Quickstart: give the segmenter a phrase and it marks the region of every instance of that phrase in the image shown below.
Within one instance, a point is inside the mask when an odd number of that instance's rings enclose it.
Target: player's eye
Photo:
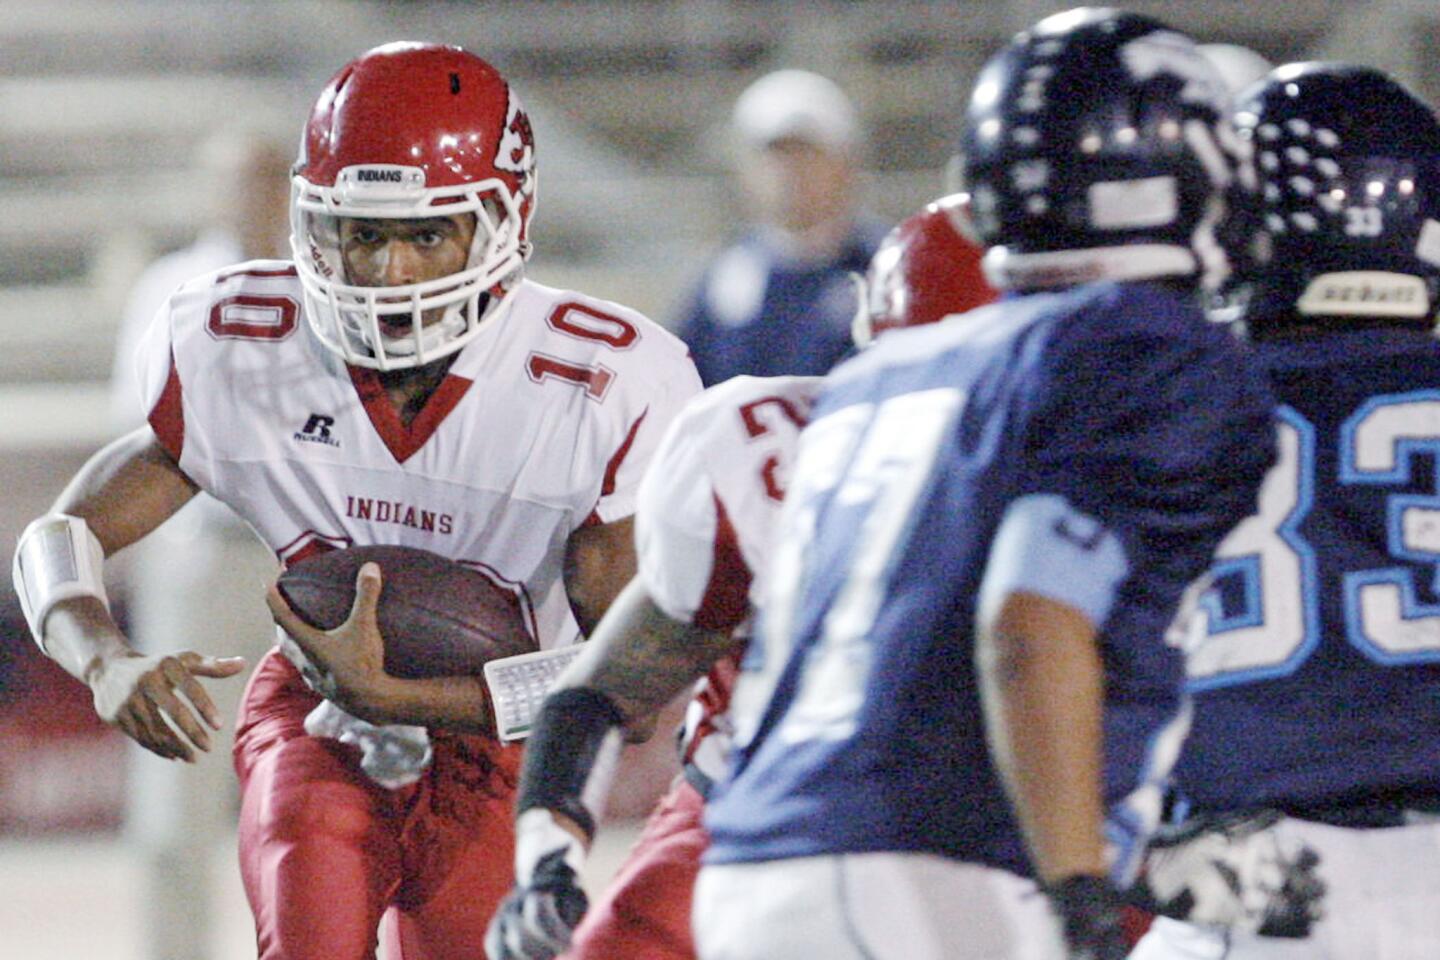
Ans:
[[[351,236],[351,241],[366,246],[372,246],[377,245],[382,242],[382,236],[379,230],[373,227],[358,227],[353,232]]]
[[[438,230],[424,230],[416,233],[413,237],[413,241],[417,246],[428,249],[432,249],[439,246],[444,242],[446,238],[445,234]]]

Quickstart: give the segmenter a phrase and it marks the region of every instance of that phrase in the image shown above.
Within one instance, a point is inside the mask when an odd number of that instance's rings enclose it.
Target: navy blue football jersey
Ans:
[[[1302,340],[1256,344],[1279,404],[1281,458],[1263,486],[1259,511],[1224,541],[1191,627],[1186,633],[1188,685],[1195,695],[1195,726],[1176,773],[1182,792],[1198,809],[1229,810],[1259,806],[1304,807],[1394,792],[1440,793],[1440,500],[1440,346],[1429,332],[1371,328]]]
[[[1128,831],[1126,799],[1144,795],[1158,818],[1159,783],[1173,763],[1183,729],[1181,655],[1163,640],[1187,584],[1204,573],[1221,538],[1250,511],[1274,447],[1270,399],[1231,334],[1205,321],[1188,298],[1161,285],[1104,283],[1010,299],[934,326],[896,332],[832,373],[801,441],[758,625],[733,706],[740,743],[733,776],[708,809],[712,862],[751,861],[845,852],[920,851],[1030,873],[1020,836],[987,748],[973,659],[977,610],[995,588],[1032,590],[1074,604],[1096,622],[1106,672],[1106,790],[1119,834]]]

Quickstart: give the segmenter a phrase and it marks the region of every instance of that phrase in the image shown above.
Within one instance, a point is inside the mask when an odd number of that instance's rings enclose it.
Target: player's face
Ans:
[[[472,213],[451,216],[416,219],[352,218],[341,219],[339,226],[340,250],[348,281],[354,285],[375,287],[412,285],[438,279],[465,269],[476,227],[475,217]],[[381,321],[381,330],[387,337],[405,336],[411,324],[408,316],[396,315]],[[422,322],[427,326],[441,319],[443,312],[441,308],[425,312]]]

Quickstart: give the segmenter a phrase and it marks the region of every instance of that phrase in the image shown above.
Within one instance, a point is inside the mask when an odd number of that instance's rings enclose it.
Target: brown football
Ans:
[[[410,547],[384,545],[355,547],[321,553],[288,567],[277,580],[279,591],[295,613],[312,626],[333,630],[348,617],[354,601],[356,577],[362,564],[373,561],[381,567],[382,587],[378,605],[378,623],[385,642],[385,670],[394,676],[410,679],[440,676],[480,674],[486,661],[533,651],[539,648],[529,629],[520,596],[480,572],[432,552]]]

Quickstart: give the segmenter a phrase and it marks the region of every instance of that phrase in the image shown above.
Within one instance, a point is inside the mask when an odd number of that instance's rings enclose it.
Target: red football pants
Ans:
[[[360,770],[358,748],[304,733],[304,718],[320,702],[284,657],[274,650],[261,661],[247,687],[238,722],[234,755],[242,793],[238,844],[242,877],[256,925],[259,960],[374,960],[381,915],[391,912],[386,935],[386,956],[403,960],[472,960],[481,955],[486,925],[511,884],[514,839],[512,807],[521,750],[481,736],[432,732],[433,762],[417,783],[393,791],[377,785]]]
[[[691,928],[691,900],[702,853],[708,846],[708,836],[702,825],[703,798],[683,777],[678,777],[648,819],[640,838],[600,899],[592,905],[562,960],[694,960],[696,955]]]

